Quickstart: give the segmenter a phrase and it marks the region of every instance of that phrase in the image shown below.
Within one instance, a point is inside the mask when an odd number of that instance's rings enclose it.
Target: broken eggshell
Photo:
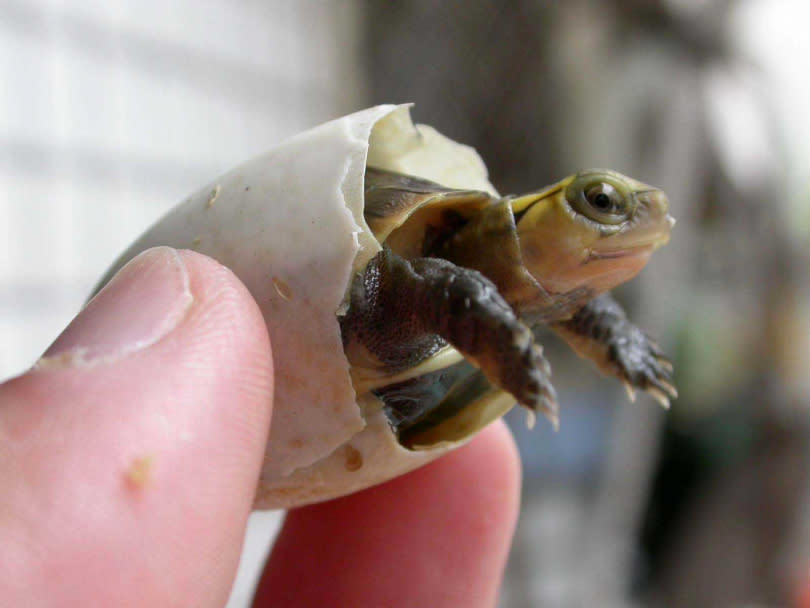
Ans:
[[[259,305],[270,335],[275,373],[274,415],[255,503],[256,508],[285,508],[335,498],[382,482],[419,467],[459,444],[443,444],[433,449],[410,451],[398,444],[378,400],[371,395],[355,395],[341,339],[338,315],[345,311],[349,284],[381,247],[363,220],[365,166],[369,165],[422,177],[450,187],[495,191],[487,179],[486,167],[473,149],[447,139],[429,126],[412,124],[408,106],[380,105],[318,126],[245,163],[193,194],[150,228],[114,265],[107,278],[142,250],[163,245],[202,252],[228,267],[241,279]]]

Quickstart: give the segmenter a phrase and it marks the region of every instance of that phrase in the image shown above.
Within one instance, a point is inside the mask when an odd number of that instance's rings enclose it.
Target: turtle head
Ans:
[[[539,192],[512,199],[511,203],[515,218],[524,266],[550,294],[568,294],[582,289],[593,295],[605,292],[632,278],[643,268],[653,251],[667,243],[675,221],[668,213],[669,204],[666,195],[660,190],[610,170],[583,171]]]

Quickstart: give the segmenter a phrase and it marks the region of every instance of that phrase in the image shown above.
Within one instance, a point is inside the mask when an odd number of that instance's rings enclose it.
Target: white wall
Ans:
[[[39,0],[0,0],[0,379],[25,370],[81,307],[95,280],[130,240],[174,203],[201,184],[298,130],[357,107],[358,91],[356,20],[352,2],[305,1],[125,0],[85,0],[70,2]]]

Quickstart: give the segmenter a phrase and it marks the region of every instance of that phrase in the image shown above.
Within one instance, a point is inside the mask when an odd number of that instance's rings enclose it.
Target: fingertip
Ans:
[[[505,426],[499,422],[479,435],[472,442],[425,467],[380,486],[344,498],[290,511],[256,594],[256,605],[284,604],[300,606],[344,605],[429,606],[493,606],[496,600],[517,518],[520,490],[520,466],[514,441]]]
[[[522,476],[522,467],[518,448],[514,436],[503,421],[499,421],[485,429],[470,447],[479,452],[472,459],[468,458],[467,462],[473,461],[482,463],[489,469],[485,475],[496,484],[500,486],[499,495],[513,497],[516,510],[519,505]]]
[[[4,500],[0,512],[0,532],[14,524],[5,549],[16,569],[6,574],[21,593],[36,588],[34,581],[47,577],[68,604],[91,598],[103,604],[132,593],[150,605],[187,603],[194,606],[226,598],[234,575],[267,439],[272,401],[272,367],[268,335],[260,310],[244,286],[228,269],[199,253],[159,249],[147,252],[107,294],[85,309],[52,350],[55,360],[0,387],[0,440],[4,457],[0,463]],[[167,306],[151,303],[176,301],[155,294],[168,283],[178,298],[190,291],[191,301],[166,313]],[[134,317],[137,323],[118,334],[128,345],[121,349],[113,330]]]

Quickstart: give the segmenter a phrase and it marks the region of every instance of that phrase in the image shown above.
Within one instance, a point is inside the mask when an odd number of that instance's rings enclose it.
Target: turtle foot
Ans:
[[[548,362],[543,356],[541,346],[534,344],[527,352],[528,365],[524,367],[526,376],[525,389],[521,390],[510,390],[510,392],[527,411],[527,426],[533,429],[536,419],[536,413],[542,414],[552,425],[555,431],[559,431],[559,407],[555,389],[550,381],[551,370]],[[503,386],[507,391],[510,388]]]
[[[608,343],[608,358],[615,370],[615,374],[621,379],[630,393],[634,394],[634,389],[644,390],[665,408],[669,408],[670,400],[677,398],[678,394],[672,378],[673,366],[657,344],[636,326],[627,323],[616,331]]]
[[[636,390],[644,390],[666,408],[677,395],[672,376],[673,365],[660,348],[645,332],[628,320],[624,310],[610,295],[605,294],[589,302],[569,320],[553,326],[556,331],[571,345],[580,356],[590,359],[605,373],[617,377],[623,383],[632,402],[635,398]]]

